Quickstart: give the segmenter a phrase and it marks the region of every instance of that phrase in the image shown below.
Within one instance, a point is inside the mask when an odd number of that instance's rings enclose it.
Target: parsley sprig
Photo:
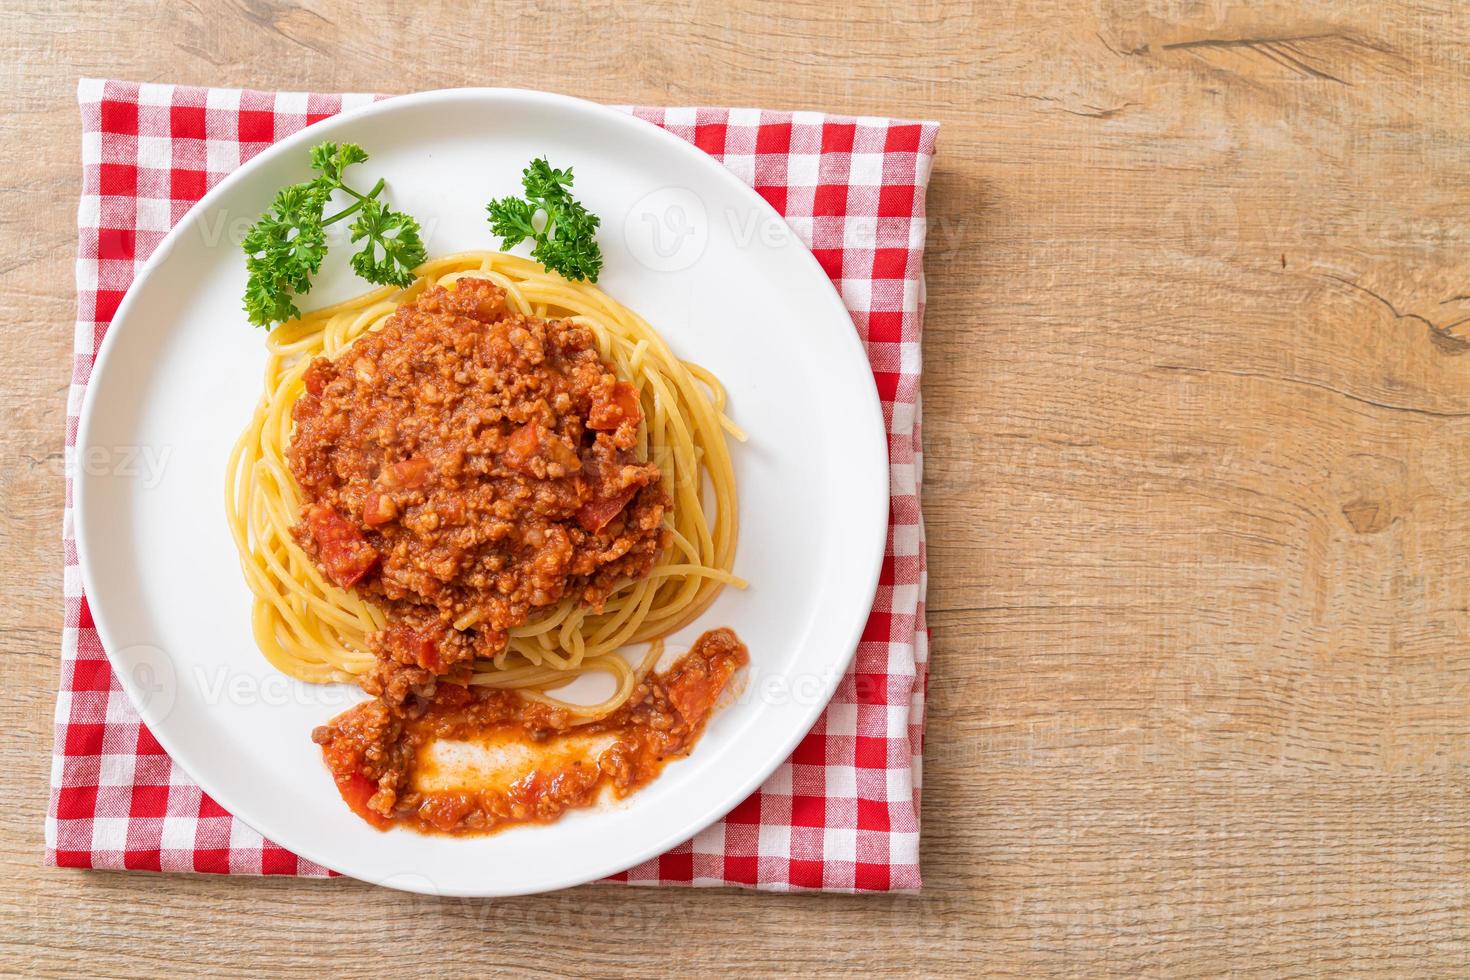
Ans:
[[[311,180],[281,188],[270,207],[247,233],[241,244],[246,254],[248,278],[243,306],[251,322],[262,327],[301,316],[294,299],[309,291],[327,252],[325,227],[355,215],[349,230],[352,243],[364,242],[362,248],[350,258],[354,273],[375,284],[407,286],[414,280],[413,270],[427,258],[418,222],[408,214],[390,209],[380,198],[386,183],[380,178],[365,195],[347,184],[343,176],[348,168],[370,158],[358,144],[325,142],[310,150],[311,165],[318,175]],[[328,216],[323,215],[334,191],[353,199],[344,208]]]
[[[570,280],[586,280],[595,283],[601,270],[603,258],[595,235],[601,220],[574,199],[570,191],[574,179],[572,167],[564,170],[552,168],[544,158],[536,158],[526,167],[521,176],[526,198],[509,196],[488,202],[487,209],[492,233],[501,238],[506,249],[528,239],[533,241],[532,256],[548,269],[557,271]],[[544,214],[538,228],[537,214]]]

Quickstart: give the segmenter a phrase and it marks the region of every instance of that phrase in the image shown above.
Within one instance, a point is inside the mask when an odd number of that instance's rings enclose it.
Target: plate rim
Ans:
[[[772,756],[760,762],[744,780],[732,781],[715,802],[704,806],[704,815],[627,856],[552,876],[549,883],[471,889],[424,887],[411,874],[383,881],[337,868],[297,842],[283,843],[273,834],[261,834],[285,849],[334,872],[375,885],[439,896],[502,897],[549,892],[592,882],[629,869],[688,840],[723,817],[770,778],[825,711],[852,662],[877,593],[885,551],[891,504],[887,423],[869,359],[838,290],[805,242],[800,242],[798,261],[827,285],[826,301],[849,327],[841,342],[862,368],[858,384],[867,407],[872,458],[869,483],[878,488],[864,523],[873,542],[860,599],[865,612],[847,629],[843,646],[848,652],[823,679],[822,688]],[[383,97],[319,121],[267,147],[223,177],[175,223],[134,276],[100,343],[87,376],[72,459],[80,459],[90,443],[99,389],[144,283],[165,263],[180,238],[217,202],[253,171],[304,146],[332,138],[331,130],[376,115],[404,111],[446,100],[528,100],[552,107],[589,111],[645,131],[669,151],[697,161],[763,215],[787,223],[773,205],[719,161],[674,134],[630,112],[570,95],[516,87],[455,87]],[[262,832],[240,814],[233,792],[218,792],[218,785],[181,761],[174,734],[152,719],[148,699],[139,697],[138,681],[116,658],[106,605],[96,601],[96,562],[87,544],[92,476],[74,465],[71,472],[73,529],[82,594],[88,598],[94,625],[113,673],[142,721],[175,764],[235,818],[258,833]]]

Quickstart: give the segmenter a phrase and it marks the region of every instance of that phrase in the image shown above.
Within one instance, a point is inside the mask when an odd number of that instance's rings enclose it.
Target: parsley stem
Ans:
[[[385,186],[385,180],[380,178],[367,195],[362,195],[343,185],[339,185],[340,189],[356,199],[352,204],[335,214],[322,220],[321,225],[326,226],[351,215],[359,210],[367,200],[376,199]]]
[[[385,180],[380,178],[369,193],[365,196],[355,191],[351,188],[339,183],[338,187],[351,196],[361,201],[371,198],[376,198],[385,186]]]

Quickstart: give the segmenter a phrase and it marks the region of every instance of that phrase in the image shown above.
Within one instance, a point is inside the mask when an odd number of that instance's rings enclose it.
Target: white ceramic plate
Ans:
[[[83,580],[98,629],[121,682],[164,747],[219,803],[267,837],[313,861],[359,879],[417,891],[470,896],[512,895],[571,886],[622,870],[686,840],[734,807],[769,775],[813,724],[850,660],[874,594],[885,536],[888,479],[883,420],[868,365],[847,313],[818,263],[763,199],[705,154],[644,121],[572,98],[517,90],[465,89],[400,97],[330,119],[270,148],[227,178],[184,217],[140,272],[106,335],[82,410],[75,484],[76,529]],[[228,452],[259,394],[265,338],[239,311],[245,274],[237,240],[281,185],[308,177],[307,149],[322,140],[357,141],[372,154],[363,178],[386,177],[391,201],[421,219],[430,255],[495,246],[484,216],[487,199],[519,191],[519,172],[534,155],[576,170],[576,196],[603,219],[604,289],[652,321],[679,354],[713,369],[729,387],[731,413],[751,439],[733,449],[742,511],[736,572],[752,584],[747,592],[728,590],[680,640],[689,642],[703,629],[730,624],[749,645],[753,661],[739,698],[715,717],[693,754],[624,802],[567,815],[560,822],[461,839],[376,831],[347,811],[308,733],[362,695],[354,687],[304,685],[278,675],[256,651],[247,619],[251,602],[223,516],[223,479]],[[347,248],[339,239],[307,307],[344,299],[369,288],[345,271]]]

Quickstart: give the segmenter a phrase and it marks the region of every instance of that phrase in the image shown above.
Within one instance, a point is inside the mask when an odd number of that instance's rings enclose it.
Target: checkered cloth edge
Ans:
[[[721,820],[673,850],[612,878],[634,884],[750,886],[769,890],[906,891],[919,888],[918,819],[927,656],[925,544],[920,507],[920,339],[924,302],[924,200],[938,124],[749,109],[627,108],[629,112],[697,145],[757,190],[807,243],[840,292],[870,358],[887,423],[891,469],[890,527],[878,594],[851,667],[812,731],[762,788]],[[74,367],[67,412],[67,473],[73,470],[79,409],[98,345],[134,276],[171,227],[220,179],[273,142],[331,115],[371,103],[373,96],[266,92],[85,80],[78,86],[83,129]],[[68,475],[63,535],[65,615],[46,844],[47,863],[68,867],[320,876],[333,873],[270,842],[208,798],[150,735],[110,670],[80,585]]]

